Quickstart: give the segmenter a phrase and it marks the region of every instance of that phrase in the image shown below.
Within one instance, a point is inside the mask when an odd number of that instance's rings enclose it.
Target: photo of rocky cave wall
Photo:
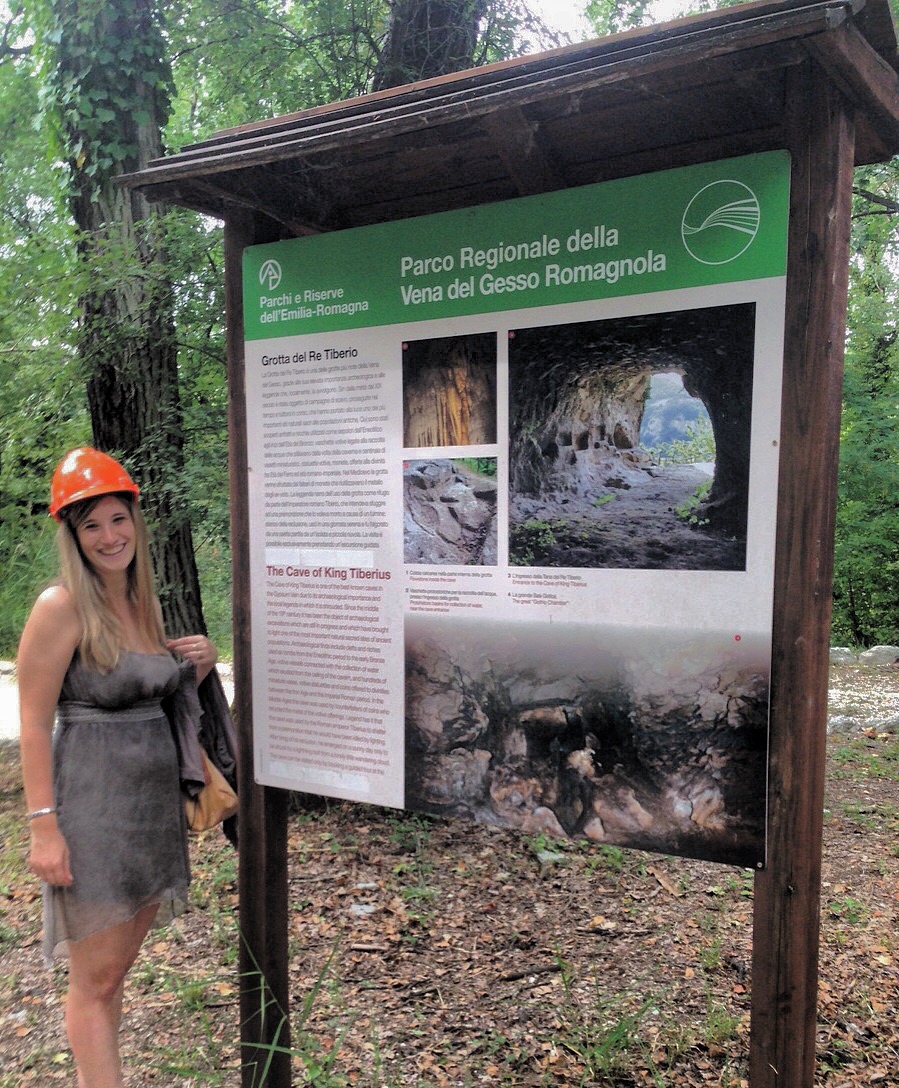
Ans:
[[[755,343],[755,304],[730,305],[515,330],[509,332],[509,563],[538,567],[722,570],[745,570],[750,466],[751,413]],[[665,456],[641,443],[641,432],[654,375],[678,375],[687,393],[701,402],[710,426],[708,453],[692,456]]]
[[[402,357],[403,393],[403,444],[405,448],[429,448],[491,444],[496,442],[496,388],[497,338],[494,332],[427,339],[403,343]]]
[[[595,842],[750,866],[764,861],[769,669],[769,640],[715,632],[623,629],[570,624],[474,622],[432,617],[406,618],[405,808],[560,838],[584,838]]]
[[[470,458],[405,460],[403,465],[404,563],[409,564],[496,566],[498,559],[496,457],[474,457]]]

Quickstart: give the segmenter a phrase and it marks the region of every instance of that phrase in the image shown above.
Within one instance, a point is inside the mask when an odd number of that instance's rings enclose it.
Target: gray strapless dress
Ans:
[[[147,905],[159,904],[154,925],[162,925],[185,910],[190,877],[186,822],[184,817],[177,752],[169,722],[161,708],[161,700],[178,688],[179,667],[170,655],[123,652],[115,669],[106,676],[83,666],[77,652],[63,680],[53,747],[55,794],[59,825],[69,848],[74,884],[67,888],[44,885],[44,949],[47,959],[66,954],[68,941],[75,941],[127,920]]]

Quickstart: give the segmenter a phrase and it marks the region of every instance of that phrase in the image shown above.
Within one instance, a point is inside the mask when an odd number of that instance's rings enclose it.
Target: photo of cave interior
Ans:
[[[496,333],[490,332],[410,341],[403,344],[403,445],[407,448],[434,448],[491,444],[496,442]]]
[[[730,632],[537,622],[511,623],[418,616],[406,620],[405,766],[406,808],[558,838],[570,838],[753,866],[764,859],[770,659],[770,641],[761,634],[735,640]]]
[[[509,337],[509,563],[521,566],[698,570],[744,570],[746,562],[756,305],[745,303],[512,330]],[[691,413],[696,420],[707,419],[707,433],[701,435],[698,421],[686,435],[702,441],[673,443],[668,452],[648,446],[644,422],[661,375],[670,376],[703,409]]]

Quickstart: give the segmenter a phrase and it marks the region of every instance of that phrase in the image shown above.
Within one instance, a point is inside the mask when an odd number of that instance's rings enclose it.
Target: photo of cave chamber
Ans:
[[[403,346],[403,444],[405,448],[425,448],[490,444],[497,442],[496,383],[497,345],[495,332],[408,341]]]
[[[558,838],[571,838],[746,866],[764,862],[770,657],[768,640],[718,633],[588,627],[584,625],[480,623],[412,616],[406,621],[405,808]]]
[[[496,566],[498,561],[496,457],[456,458],[454,459],[406,460],[403,467],[404,535],[404,563],[409,564]]]
[[[740,304],[517,330],[509,332],[510,466],[509,563],[533,567],[745,570],[756,304]],[[663,374],[675,377],[709,422],[708,452],[692,458],[682,442],[680,457],[668,458],[640,441],[654,380]]]

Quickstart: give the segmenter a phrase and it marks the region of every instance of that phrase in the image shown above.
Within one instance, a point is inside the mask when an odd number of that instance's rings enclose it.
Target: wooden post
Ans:
[[[271,239],[252,213],[238,212],[225,219],[225,254],[229,404],[229,436],[231,481],[235,711],[239,743],[239,847],[240,947],[239,951],[242,1088],[291,1088],[288,964],[287,929],[287,810],[288,792],[257,786],[254,780],[251,681],[251,642],[249,568],[249,519],[247,483],[246,409],[244,393],[244,335],[242,282],[242,256],[245,246]]]
[[[777,552],[775,562],[774,636],[772,675],[768,866],[755,880],[750,1077],[751,1088],[813,1088],[815,1059],[822,834],[832,568],[854,146],[854,118],[844,99],[816,65],[808,64],[790,74],[786,96],[788,145],[793,157],[789,242]]]

